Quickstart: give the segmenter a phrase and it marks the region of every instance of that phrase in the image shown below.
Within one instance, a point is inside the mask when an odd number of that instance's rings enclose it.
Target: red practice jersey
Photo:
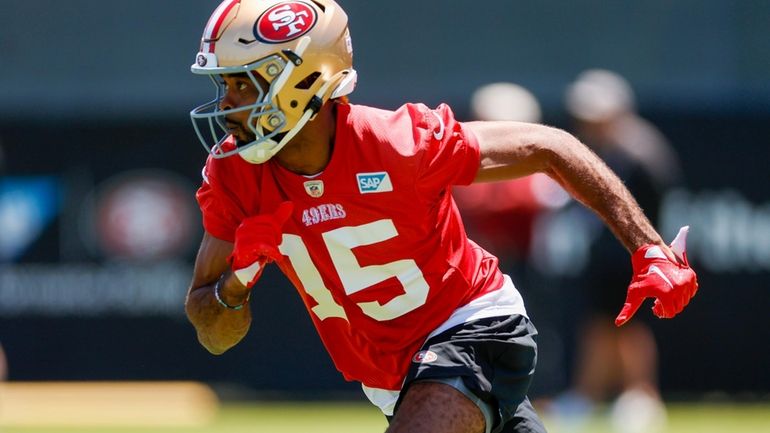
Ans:
[[[482,295],[500,288],[504,281],[496,258],[468,240],[451,194],[451,185],[470,184],[479,168],[479,148],[475,136],[456,120],[445,104],[433,110],[423,105],[405,105],[394,112],[356,105],[338,104],[336,134],[332,157],[324,172],[312,177],[295,174],[280,166],[274,159],[257,166],[235,156],[222,159],[209,158],[203,172],[204,181],[197,194],[206,231],[218,239],[233,242],[236,229],[247,216],[274,211],[281,201],[294,202],[294,213],[284,227],[280,250],[284,256],[277,264],[296,287],[329,354],[344,377],[374,388],[399,390],[411,360],[429,334],[457,309]]]

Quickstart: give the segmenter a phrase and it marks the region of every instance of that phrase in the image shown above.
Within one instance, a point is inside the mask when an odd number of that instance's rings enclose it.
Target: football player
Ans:
[[[448,106],[405,105],[393,111],[352,104],[346,99],[357,83],[346,13],[332,0],[224,0],[209,18],[192,72],[210,77],[217,89],[216,98],[190,112],[200,139],[210,153],[197,194],[205,230],[185,308],[202,345],[215,354],[223,353],[242,339],[250,327],[250,295],[265,266],[274,262],[296,287],[332,360],[345,379],[360,382],[366,395],[389,418],[388,432],[540,432],[545,431],[526,396],[536,363],[536,332],[513,281],[499,270],[497,258],[468,239],[450,193],[452,185],[509,179],[539,172],[546,173],[602,218],[632,255],[635,276],[617,323],[628,321],[646,297],[656,297],[655,314],[669,318],[680,312],[696,291],[695,273],[688,267],[681,237],[671,249],[661,239],[617,177],[577,139],[561,130],[533,124],[510,122],[458,122]]]

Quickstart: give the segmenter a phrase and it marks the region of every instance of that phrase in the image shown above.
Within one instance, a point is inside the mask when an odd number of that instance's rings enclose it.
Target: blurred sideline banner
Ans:
[[[127,316],[159,316],[181,317],[184,313],[183,307],[185,295],[192,273],[192,268],[189,263],[177,261],[154,263],[115,263],[102,265],[91,263],[61,264],[21,264],[0,266],[0,316],[5,318],[38,316],[61,317],[85,317],[110,315]]]

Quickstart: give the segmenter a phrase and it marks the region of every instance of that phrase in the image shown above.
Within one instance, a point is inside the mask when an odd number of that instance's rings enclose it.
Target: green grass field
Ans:
[[[182,433],[273,433],[277,432],[294,433],[342,433],[383,432],[386,426],[385,420],[374,407],[364,403],[253,403],[227,404],[221,407],[215,419],[208,425],[196,427],[70,427],[66,428],[46,427],[4,427],[0,429],[4,433]],[[693,404],[677,403],[669,405],[669,427],[666,433],[755,433],[770,432],[770,404]],[[605,418],[597,417],[591,420],[584,431],[594,433],[613,433]],[[558,433],[547,418],[545,422],[553,433]]]

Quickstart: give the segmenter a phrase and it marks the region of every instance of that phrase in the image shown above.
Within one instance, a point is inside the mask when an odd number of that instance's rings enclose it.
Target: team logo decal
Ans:
[[[317,15],[315,9],[307,3],[296,1],[289,1],[278,4],[272,7],[263,13],[257,20],[254,27],[254,35],[263,42],[272,43],[281,43],[290,41],[299,37],[311,30],[317,21]]]
[[[418,352],[413,356],[412,361],[415,363],[430,363],[435,361],[439,358],[435,352],[428,350],[423,350]]]
[[[385,192],[393,191],[393,187],[388,172],[375,172],[373,173],[357,173],[356,175],[358,183],[358,187],[361,194]]]
[[[312,180],[304,182],[304,186],[307,193],[309,195],[312,197],[317,198],[322,196],[324,192],[324,185],[323,181],[319,180]]]
[[[205,55],[199,53],[196,59],[197,63],[200,67],[202,67],[206,66],[207,62]]]

